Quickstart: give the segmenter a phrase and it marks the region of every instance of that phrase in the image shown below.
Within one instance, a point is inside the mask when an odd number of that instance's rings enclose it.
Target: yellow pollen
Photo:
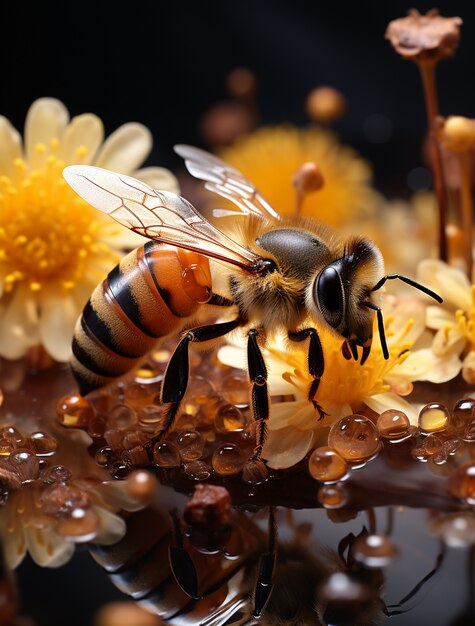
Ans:
[[[406,340],[407,335],[415,320],[409,319],[402,330],[397,333],[397,339],[389,343],[389,360],[384,359],[376,328],[371,353],[363,365],[358,361],[345,359],[342,354],[341,348],[343,340],[326,333],[320,333],[324,354],[324,372],[317,391],[316,401],[324,407],[328,404],[333,405],[350,405],[354,407],[363,403],[365,398],[384,393],[390,390],[390,386],[385,381],[386,375],[395,367],[401,364],[407,359],[412,343]],[[268,350],[277,358],[284,358],[289,367],[281,377],[306,395],[312,381],[306,363],[307,356],[305,351],[295,350],[284,353],[280,350],[272,347]],[[393,318],[388,315],[385,324],[386,337],[396,337],[396,333],[392,327]]]
[[[99,239],[110,230],[109,218],[100,214],[79,197],[67,184],[62,175],[64,164],[56,155],[59,145],[58,140],[52,139],[49,150],[44,144],[36,144],[34,161],[37,167],[29,169],[23,159],[16,158],[14,162],[15,169],[14,180],[4,176],[0,176],[0,255],[6,291],[11,291],[16,283],[24,281],[32,291],[39,291],[46,283],[55,282],[67,289],[72,288],[91,266],[94,258],[108,261],[111,265],[118,260],[117,255]],[[85,147],[79,150],[84,157],[87,151]]]

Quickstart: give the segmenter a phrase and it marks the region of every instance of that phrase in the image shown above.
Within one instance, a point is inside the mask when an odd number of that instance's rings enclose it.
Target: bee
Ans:
[[[378,291],[388,280],[399,279],[441,302],[439,295],[410,278],[397,274],[385,274],[382,254],[373,242],[361,235],[344,239],[313,218],[282,218],[269,204],[254,185],[241,173],[210,153],[188,145],[176,145],[175,150],[183,159],[190,174],[204,181],[206,188],[233,202],[245,219],[234,219],[236,234],[228,235],[209,221],[183,197],[169,192],[156,190],[136,179],[93,166],[68,166],[63,175],[73,189],[88,202],[149,241],[126,256],[93,292],[76,326],[72,346],[72,370],[83,395],[114,380],[130,371],[164,336],[185,330],[167,365],[161,391],[161,401],[167,406],[162,438],[171,429],[187,387],[189,372],[189,345],[213,342],[241,327],[247,331],[247,357],[252,411],[257,427],[253,460],[259,460],[266,439],[269,404],[266,363],[262,353],[268,335],[281,331],[286,333],[290,344],[307,342],[307,366],[311,381],[307,396],[322,420],[325,412],[315,399],[324,370],[324,354],[318,330],[325,327],[342,339],[343,358],[365,362],[371,350],[375,314],[384,358],[389,358]],[[194,326],[193,321],[210,311],[227,311],[226,321]]]

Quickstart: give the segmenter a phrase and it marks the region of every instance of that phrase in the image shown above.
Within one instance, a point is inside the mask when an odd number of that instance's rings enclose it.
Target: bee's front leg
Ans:
[[[306,328],[295,332],[289,331],[288,336],[291,341],[300,342],[309,339],[307,364],[309,373],[313,378],[312,382],[309,389],[308,398],[313,405],[315,409],[319,414],[319,420],[323,419],[327,414],[314,398],[317,392],[324,369],[324,357],[321,342],[316,328]]]
[[[257,340],[260,332],[256,329],[251,329],[248,334],[247,355],[249,378],[252,385],[251,394],[251,401],[253,416],[257,422],[256,445],[253,456],[254,461],[260,458],[267,434],[267,420],[269,416],[269,400],[267,382],[267,370],[263,356]]]

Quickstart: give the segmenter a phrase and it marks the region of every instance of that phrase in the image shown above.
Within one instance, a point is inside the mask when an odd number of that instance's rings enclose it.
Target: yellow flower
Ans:
[[[303,163],[314,162],[322,173],[325,182],[323,188],[316,193],[308,195],[303,204],[302,215],[312,215],[333,227],[346,227],[349,220],[355,225],[360,218],[371,213],[377,199],[377,195],[371,186],[372,169],[353,149],[340,143],[336,135],[331,131],[314,126],[300,129],[289,125],[271,127],[263,127],[220,152],[219,156],[247,176],[279,214],[286,215],[293,214],[295,207],[295,194],[292,185],[292,179],[296,171]]]
[[[342,417],[360,411],[364,405],[379,414],[389,408],[405,411],[413,425],[417,423],[419,407],[415,407],[400,396],[410,394],[414,380],[427,380],[433,382],[440,382],[453,376],[457,369],[457,359],[450,359],[449,365],[443,357],[436,357],[429,348],[423,347],[410,353],[409,349],[419,342],[424,346],[425,306],[416,299],[396,301],[388,298],[385,309],[386,338],[389,351],[389,360],[384,359],[376,328],[371,354],[363,365],[353,360],[345,360],[341,352],[342,340],[324,332],[320,332],[324,352],[325,368],[315,399],[327,414],[324,419],[318,420],[319,416],[307,396],[311,380],[306,364],[307,355],[303,350],[285,343],[280,337],[270,340],[264,354],[268,368],[268,383],[271,396],[292,397],[287,401],[272,403],[268,425],[269,433],[263,452],[269,466],[277,469],[293,466],[311,450],[321,429],[329,426]],[[233,367],[245,367],[244,350],[236,345],[220,348],[219,357],[222,362]]]
[[[438,307],[431,306],[427,308],[427,326],[437,331],[433,343],[433,350],[437,355],[458,358],[462,371],[462,375],[465,381],[470,384],[475,384],[475,284],[471,283],[463,271],[438,260],[425,260],[420,263],[418,269],[418,279],[422,280],[426,285],[437,290],[444,299],[443,305]]]
[[[105,140],[102,121],[93,114],[83,114],[71,119],[63,103],[53,98],[41,98],[32,104],[26,118],[23,143],[20,135],[5,117],[0,116],[0,356],[10,359],[21,358],[31,346],[42,345],[55,360],[64,361],[68,359],[74,324],[92,290],[118,261],[126,249],[135,247],[144,241],[91,207],[74,193],[61,175],[65,165],[79,163],[92,164],[135,176],[154,187],[177,191],[176,179],[167,169],[152,167],[136,170],[151,151],[152,141],[150,130],[138,123],[124,124]]]

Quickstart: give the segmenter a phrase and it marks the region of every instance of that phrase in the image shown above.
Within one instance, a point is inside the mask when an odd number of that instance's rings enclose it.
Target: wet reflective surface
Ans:
[[[155,461],[146,468],[156,481],[153,491],[145,479],[144,495],[140,496],[140,482],[112,479],[106,463],[98,464],[98,450],[107,458],[101,435],[78,438],[80,430],[57,422],[57,400],[75,390],[66,367],[56,367],[33,373],[3,365],[2,378],[5,397],[1,410],[4,425],[16,428],[28,444],[30,458],[38,459],[37,475],[28,476],[14,494],[65,486],[85,491],[76,477],[93,482],[103,507],[125,520],[125,531],[117,541],[101,542],[101,534],[75,543],[75,555],[70,562],[54,569],[36,566],[28,555],[15,570],[11,588],[16,590],[11,612],[31,617],[33,625],[93,624],[97,610],[111,600],[131,598],[157,615],[157,624],[200,624],[210,626],[252,623],[273,624],[371,624],[375,623],[451,625],[473,623],[475,519],[472,509],[475,485],[471,461],[471,446],[448,453],[445,462],[421,461],[412,452],[422,444],[420,438],[382,439],[379,454],[365,463],[353,464],[343,481],[340,475],[341,465],[325,450],[309,468],[308,458],[291,470],[271,470],[268,481],[253,484],[243,481],[237,435],[248,423],[236,410],[218,408],[217,437],[234,432],[227,444],[219,439],[212,455],[203,454],[202,435],[187,424],[181,434],[153,454]],[[135,490],[135,507],[127,500],[128,510],[117,510],[103,484],[112,482]],[[449,407],[452,396],[468,395],[466,389],[450,389],[436,396]],[[91,490],[81,506],[87,513],[100,511],[98,496],[92,503]],[[67,522],[55,509],[55,533]],[[113,416],[116,423],[127,424],[126,411]],[[3,516],[13,500],[10,492],[0,512]],[[458,409],[457,417],[470,410],[469,401]],[[153,410],[147,409],[145,423],[154,423]],[[431,388],[418,391],[434,399]],[[79,531],[85,532],[85,521],[78,519]],[[392,434],[392,424],[385,421],[385,432]],[[209,491],[208,485],[223,487],[223,491]],[[328,483],[314,478],[319,470]],[[185,471],[194,462],[195,474]],[[40,512],[48,512],[43,498]],[[53,524],[49,516],[43,525]]]

